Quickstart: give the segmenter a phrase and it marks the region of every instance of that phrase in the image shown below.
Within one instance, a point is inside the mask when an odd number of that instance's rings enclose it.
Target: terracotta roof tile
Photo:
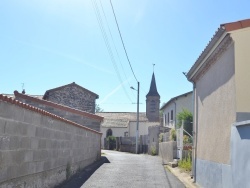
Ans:
[[[33,106],[27,104],[14,99],[0,94],[0,100],[8,103],[16,105],[21,107],[35,112],[58,120],[72,125],[77,127],[82,128],[89,131],[99,134],[103,134],[97,131],[84,126],[71,121],[56,115],[48,112],[39,108],[37,108]]]
[[[102,127],[115,127],[124,128],[128,126],[129,122],[138,120],[137,119],[137,113],[135,112],[99,112],[101,113],[97,113],[105,118],[102,124]],[[142,122],[147,122],[148,120],[146,116],[146,113],[140,112],[139,115],[139,121]]]
[[[227,32],[233,31],[235,30],[242,29],[248,27],[250,27],[250,19],[245,19],[247,20],[242,20],[234,22],[229,23],[221,24],[221,27],[224,27]]]

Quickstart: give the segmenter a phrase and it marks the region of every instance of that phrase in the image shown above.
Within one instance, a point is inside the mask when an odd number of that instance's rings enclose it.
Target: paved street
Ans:
[[[99,188],[103,187],[136,188],[172,188],[180,188],[185,187],[176,177],[166,170],[165,171],[160,157],[141,154],[139,155],[121,152],[102,150],[110,163],[104,163],[101,167],[97,169],[94,173],[80,188]]]

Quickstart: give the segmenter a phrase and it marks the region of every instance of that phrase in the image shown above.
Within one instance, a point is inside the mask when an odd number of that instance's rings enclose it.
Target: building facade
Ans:
[[[249,151],[244,149],[250,146],[250,112],[250,88],[248,87],[250,78],[249,69],[250,71],[250,19],[230,23],[222,24],[205,49],[187,74],[188,80],[194,84],[194,125],[193,129],[195,133],[193,157],[194,164],[193,169],[195,181],[203,187],[250,187],[250,181],[247,176],[250,172],[250,166]]]
[[[176,128],[177,120],[177,115],[184,110],[184,109],[190,111],[192,114],[193,112],[192,97],[193,92],[191,91],[178,96],[172,98],[161,107],[160,110],[162,110],[163,120],[163,126],[165,127],[172,128]]]
[[[41,99],[24,94],[14,91],[15,99],[24,103],[28,104],[59,116],[69,120],[87,127],[94,130],[99,131],[100,131],[100,125],[103,120],[103,117],[90,113],[59,104],[49,101]]]
[[[99,98],[100,97],[96,94],[78,85],[74,82],[73,83],[59,87],[52,89],[46,91],[43,97],[44,100],[47,100],[55,103],[60,104],[83,111],[84,111],[95,114],[95,100]]]

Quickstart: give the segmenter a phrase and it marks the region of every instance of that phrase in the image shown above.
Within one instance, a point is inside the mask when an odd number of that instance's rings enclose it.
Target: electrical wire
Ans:
[[[132,72],[136,81],[138,82],[138,81],[133,70],[131,63],[128,56],[127,51],[125,47],[125,45],[122,37],[118,23],[115,12],[113,6],[112,1],[110,0],[110,3],[112,8],[113,14],[115,18],[116,23],[119,33],[123,46],[126,56],[130,66]]]
[[[105,19],[109,32],[110,36],[111,36],[112,42],[114,46],[117,56],[119,60],[119,62],[121,66],[123,73],[127,81],[128,79],[123,66],[121,60],[121,59],[116,46],[114,41],[112,33],[110,29],[108,21],[103,7],[102,2],[101,0],[99,0],[99,1],[101,5],[102,11],[104,15]],[[129,85],[130,87],[131,85],[128,80]]]
[[[109,40],[104,27],[103,24],[100,12],[98,6],[96,2],[96,0],[92,0],[92,4],[94,8],[97,19],[102,35],[107,49],[110,57],[111,59],[111,61],[116,72],[118,78],[127,97],[130,101],[131,103],[132,101],[124,87],[123,84],[120,73],[119,72],[114,56],[114,55],[112,51],[111,47],[109,43]]]

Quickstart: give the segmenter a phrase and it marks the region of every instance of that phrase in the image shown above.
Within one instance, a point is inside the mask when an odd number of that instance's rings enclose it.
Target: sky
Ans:
[[[250,0],[212,0],[208,1],[190,0],[111,0],[112,3],[123,41],[122,43],[113,12],[110,0],[0,0],[0,62],[1,68],[0,93],[11,94],[17,89],[20,93],[23,87],[28,95],[42,95],[48,90],[74,82],[83,87],[99,95],[96,103],[106,112],[137,112],[137,91],[131,89],[131,85],[137,90],[137,82],[140,82],[139,108],[141,112],[146,112],[146,95],[149,91],[153,70],[155,75],[157,90],[161,97],[161,105],[174,97],[192,90],[192,84],[188,82],[182,72],[187,72],[197,59],[221,24],[250,18]]]

